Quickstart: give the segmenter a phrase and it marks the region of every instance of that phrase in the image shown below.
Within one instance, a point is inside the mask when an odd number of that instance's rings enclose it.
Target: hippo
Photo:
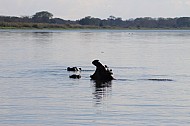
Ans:
[[[100,60],[95,60],[91,63],[96,66],[96,69],[94,74],[89,77],[93,80],[102,81],[109,81],[114,80],[113,76],[111,75],[113,74],[111,69],[110,71],[107,66],[103,66],[99,61]]]
[[[78,75],[74,74],[68,77],[75,79],[80,79],[81,77],[81,75]]]
[[[73,72],[77,71],[81,71],[81,68],[73,67],[69,67],[68,66],[67,71],[73,71]]]

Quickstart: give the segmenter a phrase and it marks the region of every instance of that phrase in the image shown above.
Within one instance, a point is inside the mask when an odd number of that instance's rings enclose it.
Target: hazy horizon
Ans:
[[[47,11],[53,14],[55,16],[53,17],[61,18],[67,20],[77,20],[87,16],[90,16],[98,18],[105,19],[112,15],[116,17],[120,17],[124,20],[133,18],[144,17],[150,17],[157,18],[161,17],[166,18],[185,17],[189,17],[190,15],[190,1],[188,0],[159,0],[161,1],[153,0],[98,0],[94,1],[84,0],[53,0],[55,1],[47,0],[29,0],[31,1],[23,0],[0,0],[1,4],[0,5],[0,15],[5,16],[31,16],[40,11]]]

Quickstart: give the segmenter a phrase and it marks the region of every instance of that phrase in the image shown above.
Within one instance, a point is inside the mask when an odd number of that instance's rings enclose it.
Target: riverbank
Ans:
[[[105,26],[99,27],[101,26],[88,25],[72,24],[59,24],[43,23],[29,23],[25,22],[27,23],[19,22],[0,22],[0,29],[57,29],[55,30],[60,29],[60,30],[75,29],[128,29],[130,28],[114,27],[109,26]]]
[[[113,29],[118,30],[190,30],[190,28],[189,27],[177,28],[163,27],[165,28],[154,28],[138,27],[121,27],[111,26],[113,27],[109,26],[101,26],[103,27],[99,26],[88,25],[72,24],[57,24],[41,23],[30,23],[14,22],[0,22],[0,29],[27,29],[25,30],[30,29],[40,29],[44,30],[42,29],[60,30],[64,30],[81,29],[100,29],[100,30],[102,29],[115,30]]]

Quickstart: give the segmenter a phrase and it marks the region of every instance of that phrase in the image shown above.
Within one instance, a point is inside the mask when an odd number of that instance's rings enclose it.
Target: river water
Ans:
[[[49,30],[0,30],[0,125],[5,126],[45,126],[49,125],[54,126],[93,125],[109,126],[114,125],[120,126],[133,125],[168,125],[173,126],[186,125],[190,125],[190,31],[186,30],[177,30],[171,31],[167,30],[161,31],[145,30],[147,31],[123,30]],[[91,81],[89,76],[94,73],[95,67],[90,63],[95,59],[99,59],[100,62],[112,69],[116,80],[101,85]],[[72,67],[75,66],[82,68],[82,71],[75,73],[66,71],[66,67]],[[73,74],[80,74],[82,79],[70,79],[69,76]]]

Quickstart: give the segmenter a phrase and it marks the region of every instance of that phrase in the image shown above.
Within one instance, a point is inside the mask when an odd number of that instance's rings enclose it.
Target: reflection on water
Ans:
[[[48,44],[48,42],[53,42],[53,33],[51,32],[32,32],[34,33],[30,33],[32,34],[32,38],[36,40],[35,41],[39,44]]]
[[[96,81],[92,80],[94,84],[94,89],[95,87],[94,91],[93,95],[94,93],[94,97],[96,100],[96,104],[100,104],[103,99],[108,97],[109,94],[110,96],[112,89],[112,81],[104,81],[106,82],[100,81]]]

